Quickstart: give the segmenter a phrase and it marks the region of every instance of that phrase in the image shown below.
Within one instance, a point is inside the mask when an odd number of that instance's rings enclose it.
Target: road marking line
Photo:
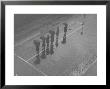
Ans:
[[[87,72],[90,67],[94,65],[97,61],[97,57],[94,62],[93,60],[93,63],[89,64],[86,69],[83,69],[85,70],[81,72],[80,75],[80,76]]]
[[[97,59],[85,69],[84,68],[84,72],[83,70],[80,74],[76,75],[70,75],[73,76],[81,76],[88,71],[89,68],[94,65],[97,61]],[[67,70],[62,73],[64,74],[69,70]],[[69,68],[73,68],[73,64],[72,66]],[[72,72],[74,71],[70,72],[70,73],[74,73]],[[79,65],[80,65],[80,64],[79,63]],[[84,64],[84,66],[85,66],[85,65]]]
[[[40,33],[38,33],[22,41],[14,46],[15,47],[21,45],[27,41],[32,39],[36,36],[40,35]]]
[[[21,60],[25,62],[29,65],[34,69],[39,72],[45,76],[49,76],[43,72],[39,69],[37,68],[27,61],[25,61],[22,57],[18,56],[15,54],[14,55],[16,56],[21,59]]]

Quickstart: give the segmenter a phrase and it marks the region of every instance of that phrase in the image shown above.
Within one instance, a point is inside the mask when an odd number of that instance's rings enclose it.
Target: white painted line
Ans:
[[[68,37],[72,34],[81,29],[82,27],[81,25],[80,27],[76,29],[66,36]]]
[[[97,62],[97,58],[93,63],[88,66],[83,72],[81,72],[80,76],[87,72],[87,70]]]
[[[21,57],[16,55],[17,54],[13,54],[16,56],[21,59],[21,60],[25,62],[29,65],[34,69],[39,72],[45,76],[49,76],[34,66],[30,63],[26,61]]]
[[[97,61],[97,58],[94,62],[93,60],[93,63],[87,66],[87,68],[82,71],[81,72],[80,74],[72,75],[70,76],[81,76],[88,71],[89,68],[94,65]],[[64,74],[66,72],[65,70]],[[73,73],[73,72],[74,71],[70,72]],[[84,66],[85,66],[85,65],[84,64]]]
[[[14,46],[15,47],[16,47],[23,44],[24,43],[29,40],[32,39],[37,36],[41,34],[39,33],[36,34],[22,41]]]

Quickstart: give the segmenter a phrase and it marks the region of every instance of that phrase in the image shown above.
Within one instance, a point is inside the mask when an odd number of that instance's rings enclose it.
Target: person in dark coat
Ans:
[[[54,41],[54,38],[55,32],[51,30],[49,32],[51,36],[51,43],[55,42]]]
[[[58,47],[58,43],[59,31],[59,27],[57,27],[56,36],[56,44],[55,42],[56,47]]]
[[[66,35],[68,27],[68,24],[67,23],[63,23],[64,27],[64,32],[63,41],[60,43],[65,44],[66,42]]]
[[[51,30],[49,32],[51,36],[51,40],[50,38],[51,42],[50,49],[50,54],[53,55],[54,53],[54,44],[53,46],[55,32]]]
[[[83,19],[84,19],[81,24],[82,26],[81,36],[82,34],[83,36],[84,30],[85,20],[87,15],[85,14],[83,14]]]
[[[42,41],[42,51],[41,58],[44,59],[46,58],[46,54],[45,50],[46,46],[46,38],[43,36],[40,37],[40,38]]]
[[[67,23],[63,23],[64,27],[64,33],[68,32],[67,31],[68,25]]]
[[[40,64],[40,58],[39,54],[40,46],[40,41],[36,40],[33,40],[34,46],[35,44],[36,52],[36,61],[35,59],[34,64]]]
[[[47,35],[46,40],[47,47],[46,48],[46,54],[49,55],[49,35]]]

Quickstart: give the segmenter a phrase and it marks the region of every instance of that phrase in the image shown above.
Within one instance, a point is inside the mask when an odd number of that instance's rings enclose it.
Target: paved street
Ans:
[[[77,67],[86,60],[86,62],[93,59],[96,60],[97,54],[97,16],[95,15],[87,15],[85,19],[84,19],[82,15],[75,15],[77,16],[71,15],[66,15],[60,16],[61,15],[55,17],[58,18],[60,18],[53,21],[48,26],[46,25],[42,25],[44,26],[40,28],[38,32],[37,30],[35,35],[35,31],[25,31],[28,33],[32,32],[32,33],[29,37],[29,33],[28,35],[28,39],[26,36],[26,38],[22,36],[24,40],[20,40],[21,38],[18,39],[16,38],[16,43],[14,44],[19,44],[15,46],[15,74],[23,76],[27,75],[34,76],[44,75],[44,76],[48,75],[49,76],[67,76],[71,74],[69,73],[72,73],[74,68],[72,67]],[[37,65],[36,65],[33,63],[36,59],[36,54],[35,47],[33,43],[34,38],[35,39],[39,39],[39,36],[42,34],[48,34],[48,30],[50,30],[50,29],[55,31],[57,26],[59,26],[60,31],[59,42],[58,41],[59,45],[58,48],[54,47],[54,53],[51,57],[49,54],[46,59],[42,59],[41,63]],[[61,44],[61,43],[63,36],[63,27],[62,23],[65,22],[69,24],[69,26],[68,28],[72,30],[68,30],[67,35],[67,40],[66,44]],[[97,66],[94,67],[96,68],[92,68],[92,66],[89,68],[88,66],[85,70],[88,68],[87,72],[83,72],[86,73],[81,75],[85,76],[89,76],[89,74],[94,76],[98,75],[96,73]],[[80,24],[84,21],[85,24],[83,28],[83,33],[81,36],[82,29],[82,25]],[[27,71],[25,74],[23,71],[23,70]],[[51,20],[56,18],[53,16],[54,18],[49,19]],[[21,33],[19,32],[19,37]],[[26,69],[22,69],[22,67],[24,68]],[[90,69],[90,73],[88,70]],[[31,68],[31,69],[29,68],[30,66]],[[35,23],[32,25],[33,26]],[[40,22],[39,24],[41,24]],[[44,30],[45,28],[45,32]],[[92,70],[92,74],[91,72]],[[39,25],[38,26],[39,28]],[[41,50],[40,51],[41,53]]]

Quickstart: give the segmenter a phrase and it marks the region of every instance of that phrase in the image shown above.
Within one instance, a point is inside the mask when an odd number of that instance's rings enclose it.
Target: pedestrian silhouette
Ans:
[[[84,25],[85,24],[84,21],[81,23],[82,27],[81,35],[83,35]]]
[[[64,33],[63,40],[61,43],[64,44],[66,44],[66,33]]]
[[[59,27],[57,27],[56,36],[56,44],[55,42],[56,47],[58,47],[58,43],[59,33]]]
[[[40,38],[42,41],[42,47],[41,58],[44,59],[46,58],[46,51],[45,53],[46,41],[45,43],[46,39],[44,36],[41,36]]]
[[[51,30],[49,32],[51,36],[51,40],[50,49],[50,55],[53,55],[54,53],[54,44],[53,46],[55,32]]]
[[[46,54],[49,55],[49,35],[47,35],[46,40],[46,45],[47,43],[46,50]]]
[[[64,32],[63,41],[60,43],[65,44],[66,42],[66,36],[68,25],[67,23],[63,23],[64,27]]]
[[[67,23],[63,23],[64,27],[64,32],[66,33],[67,32],[68,24]]]
[[[54,38],[55,32],[51,30],[49,30],[49,32],[51,36],[51,43],[55,42],[54,41]]]
[[[53,55],[54,53],[54,45],[52,43],[50,46],[50,55]]]

